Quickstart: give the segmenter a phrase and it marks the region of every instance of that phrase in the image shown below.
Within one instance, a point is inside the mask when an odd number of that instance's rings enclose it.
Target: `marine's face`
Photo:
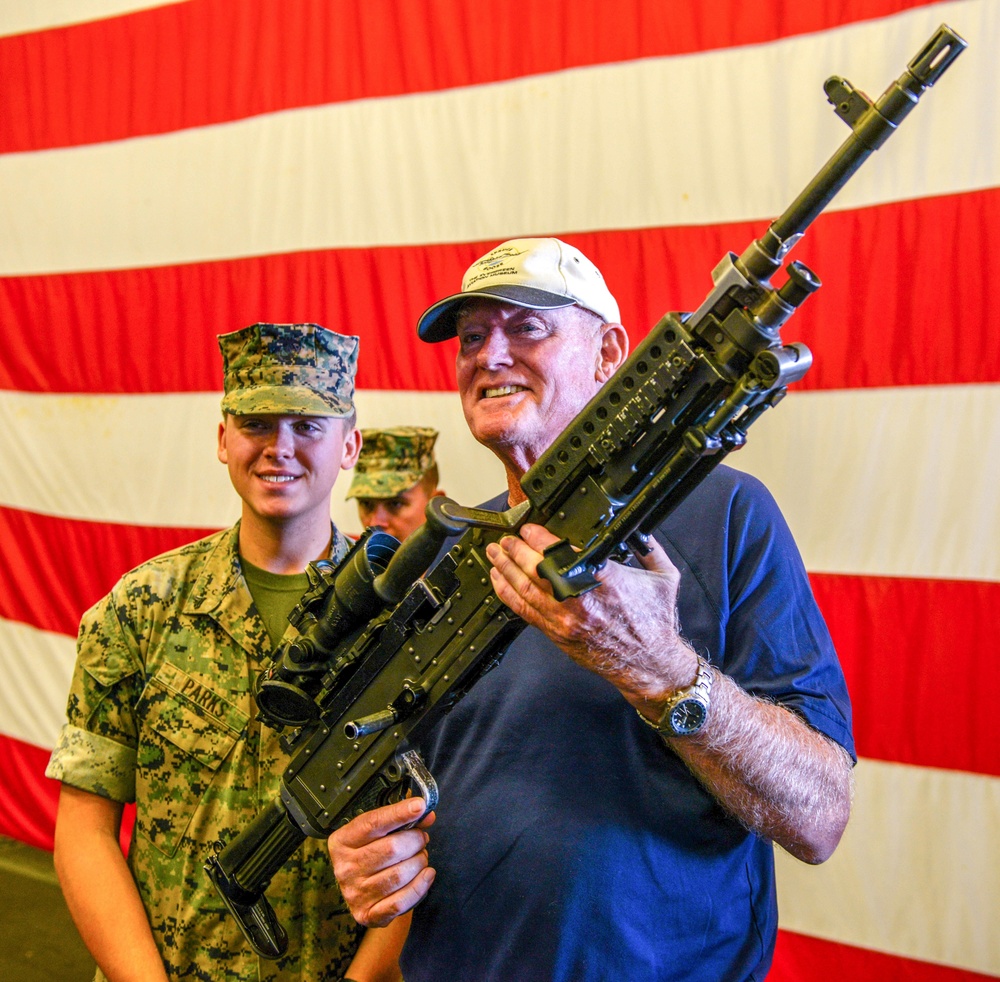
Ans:
[[[422,483],[419,482],[410,488],[391,498],[358,498],[357,502],[360,521],[363,527],[377,527],[403,541],[425,521],[425,512],[426,506],[432,495],[428,494]]]
[[[460,347],[456,362],[457,382],[467,423],[474,437],[522,474],[556,438],[592,396],[609,374],[602,351],[602,327],[596,317],[576,307],[539,311],[485,298],[465,304],[457,320]]]
[[[343,420],[338,418],[292,415],[227,415],[219,428],[218,458],[227,466],[232,483],[244,504],[244,511],[266,521],[284,524],[300,519],[329,522],[330,517],[330,494],[340,471],[353,466],[360,449],[360,435],[358,429],[346,429]]]

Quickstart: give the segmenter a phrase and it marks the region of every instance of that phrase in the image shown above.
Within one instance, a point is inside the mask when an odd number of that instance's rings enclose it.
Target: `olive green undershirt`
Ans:
[[[306,573],[278,574],[256,567],[241,557],[242,570],[258,613],[266,626],[272,649],[278,645],[288,626],[288,617],[308,587],[309,581]]]

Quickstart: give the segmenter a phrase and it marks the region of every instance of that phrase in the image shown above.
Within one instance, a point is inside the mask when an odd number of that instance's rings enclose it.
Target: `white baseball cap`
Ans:
[[[601,317],[607,323],[618,323],[620,319],[619,307],[596,266],[576,248],[556,238],[523,238],[509,240],[499,245],[473,263],[463,277],[461,291],[432,305],[418,318],[418,336],[426,342],[439,342],[456,336],[456,316],[461,303],[467,299],[487,297],[534,309],[553,309],[578,305]]]

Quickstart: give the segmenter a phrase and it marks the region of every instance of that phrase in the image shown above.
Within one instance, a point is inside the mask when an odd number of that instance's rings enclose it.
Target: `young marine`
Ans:
[[[425,522],[425,510],[430,498],[445,494],[438,486],[439,472],[434,453],[438,432],[430,427],[400,426],[389,429],[362,429],[363,445],[346,499],[356,499],[360,521],[363,527],[378,527],[402,541]]]
[[[182,977],[231,982],[312,982],[341,976],[361,933],[341,899],[324,843],[309,839],[273,881],[271,897],[290,938],[287,954],[277,963],[258,960],[202,868],[215,843],[230,841],[278,791],[286,759],[276,732],[258,722],[250,686],[285,632],[289,613],[306,588],[309,561],[342,559],[350,545],[329,519],[331,493],[340,471],[354,465],[361,445],[353,401],[358,340],[311,324],[258,324],[218,337],[224,365],[224,391],[217,452],[241,501],[241,518],[233,527],[155,558],[130,571],[82,618],[66,723],[46,773],[62,782],[55,839],[55,864],[72,916],[98,965],[97,980],[155,982]],[[126,861],[117,843],[123,805],[134,801],[137,816]]]

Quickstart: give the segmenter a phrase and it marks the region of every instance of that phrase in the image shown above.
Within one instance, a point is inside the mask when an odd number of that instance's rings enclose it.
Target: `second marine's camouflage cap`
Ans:
[[[433,428],[408,426],[383,429],[362,429],[363,445],[346,498],[393,498],[415,485],[435,463],[433,448],[439,433]]]
[[[223,413],[242,414],[290,414],[331,417],[348,417],[354,409],[354,379],[356,371],[359,337],[342,335],[313,324],[280,324],[258,323],[238,331],[217,336],[224,365],[224,384]]]

